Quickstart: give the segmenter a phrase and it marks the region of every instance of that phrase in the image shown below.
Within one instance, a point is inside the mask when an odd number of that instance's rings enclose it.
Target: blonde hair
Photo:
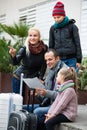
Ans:
[[[29,52],[28,41],[28,37],[27,37],[25,42],[24,45],[26,48],[26,52]]]
[[[39,29],[35,27],[33,27],[29,29],[28,32],[28,33],[33,30],[37,32],[40,38],[41,36]],[[26,52],[29,52],[28,39],[28,35],[27,37],[24,44],[26,47]]]
[[[39,36],[40,37],[41,37],[40,30],[38,28],[34,27],[33,27],[29,29],[28,32],[28,33],[33,30],[37,32]]]
[[[77,78],[78,80],[77,75],[75,69],[72,67],[68,67],[70,68],[61,68],[59,72],[57,72],[64,76],[64,81],[73,80],[74,84],[75,84],[74,87],[74,88],[77,93],[78,86],[78,82]]]

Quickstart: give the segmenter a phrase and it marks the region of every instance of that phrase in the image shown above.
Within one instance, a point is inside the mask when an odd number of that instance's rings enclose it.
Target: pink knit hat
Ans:
[[[61,16],[65,16],[64,4],[61,2],[57,2],[53,9],[52,16],[60,15]]]

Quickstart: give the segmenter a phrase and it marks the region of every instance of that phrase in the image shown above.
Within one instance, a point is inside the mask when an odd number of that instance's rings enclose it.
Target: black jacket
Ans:
[[[24,77],[28,78],[32,78],[37,76],[38,77],[41,79],[43,78],[46,68],[46,63],[44,59],[44,55],[47,50],[45,52],[44,49],[41,53],[37,54],[33,54],[29,52],[26,52],[26,47],[24,46],[25,47],[21,47],[17,55],[13,58],[12,59],[12,64],[14,65],[18,65],[21,61],[21,65],[13,72],[19,77],[20,77],[21,73],[24,73]]]
[[[57,50],[58,54],[59,54],[61,59],[76,58],[78,63],[81,63],[82,57],[82,53],[81,48],[79,35],[77,26],[75,25],[73,20],[71,20],[66,26],[59,28],[54,28],[54,26],[51,26],[49,36],[49,48],[55,48],[53,49]]]

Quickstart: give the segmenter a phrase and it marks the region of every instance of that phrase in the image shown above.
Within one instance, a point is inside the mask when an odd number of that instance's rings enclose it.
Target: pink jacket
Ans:
[[[51,106],[48,112],[49,113],[53,115],[54,116],[58,115],[60,113],[64,114],[69,120],[74,121],[77,114],[77,96],[75,91],[73,87],[69,87],[71,88],[68,88],[61,92],[58,92],[58,94],[55,100]]]

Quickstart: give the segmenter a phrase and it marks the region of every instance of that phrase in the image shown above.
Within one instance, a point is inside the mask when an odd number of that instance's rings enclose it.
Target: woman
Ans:
[[[8,48],[10,48],[9,52],[11,56],[12,60],[12,64],[14,65],[18,65],[20,63],[22,64],[14,71],[12,81],[12,92],[17,93],[21,92],[20,91],[20,79],[21,73],[24,73],[24,78],[30,78],[37,77],[41,79],[43,79],[44,74],[46,69],[46,64],[44,59],[44,55],[47,50],[48,47],[43,43],[44,42],[40,40],[40,31],[38,29],[34,28],[30,28],[28,32],[28,36],[27,38],[24,46],[20,48],[19,52],[18,52],[16,56],[16,49],[15,49],[11,47]]]

